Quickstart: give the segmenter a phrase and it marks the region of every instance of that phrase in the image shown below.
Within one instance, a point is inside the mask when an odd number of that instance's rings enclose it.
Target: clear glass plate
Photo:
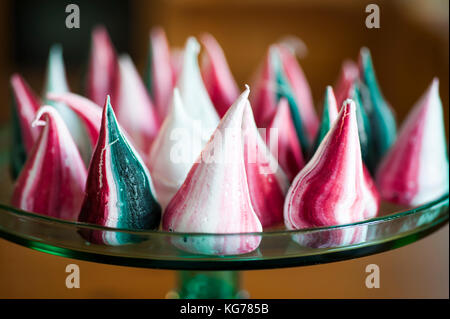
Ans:
[[[9,172],[8,155],[9,131],[6,127],[0,133],[0,177],[2,182],[0,186],[0,237],[33,249],[61,256],[105,263],[152,268],[187,270],[238,270],[272,268],[308,265],[349,259],[368,255],[400,247],[413,242],[433,232],[445,224],[449,218],[449,201],[448,194],[421,206],[411,208],[382,203],[379,217],[358,223],[338,226],[289,231],[279,227],[260,233],[226,234],[172,233],[160,231],[134,231],[108,228],[82,223],[61,220],[17,209],[9,205],[13,187]],[[217,243],[238,241],[243,240],[260,241],[258,249],[246,254],[218,255],[212,247]],[[85,234],[103,234],[105,238],[120,238],[120,244],[95,244],[87,241]]]

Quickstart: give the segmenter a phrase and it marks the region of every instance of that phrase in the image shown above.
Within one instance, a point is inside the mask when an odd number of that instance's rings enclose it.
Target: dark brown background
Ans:
[[[268,45],[287,33],[297,35],[307,44],[309,54],[300,61],[310,83],[315,101],[319,105],[325,86],[335,82],[343,59],[348,58],[356,59],[360,46],[366,46],[371,49],[378,78],[385,96],[395,109],[399,121],[403,120],[409,109],[424,91],[434,76],[438,76],[441,84],[440,92],[443,103],[448,137],[448,56],[448,0],[347,1],[315,0],[297,1],[284,0],[274,1],[263,0],[229,1],[188,0],[154,1],[130,0],[130,52],[140,71],[143,71],[148,46],[147,39],[150,26],[158,24],[165,28],[171,45],[181,47],[187,36],[207,31],[213,34],[223,46],[234,75],[242,88],[263,56]],[[448,230],[447,225],[443,230],[410,246],[367,258],[321,266],[264,271],[243,272],[244,284],[254,298],[282,298],[397,297],[449,297]],[[105,298],[112,297],[161,298],[175,285],[175,273],[171,271],[149,270],[104,265],[76,261],[32,251],[0,240],[0,297],[72,297]],[[21,71],[37,93],[41,91],[45,60],[30,66],[18,65],[12,49],[14,42],[12,1],[0,1],[0,99],[0,123],[7,123],[9,116],[9,77],[13,71]],[[69,290],[65,288],[65,265],[75,262],[81,267],[81,289]],[[371,290],[364,287],[365,266],[370,263],[379,264],[381,271],[381,288]],[[369,3],[378,3],[381,9],[381,29],[365,29],[365,6]],[[75,91],[79,90],[83,67],[68,65],[68,76],[71,86]],[[81,28],[83,28],[83,7],[81,7]],[[64,28],[64,21],[54,27]],[[38,38],[40,30],[32,30]],[[67,37],[72,36],[68,29]]]

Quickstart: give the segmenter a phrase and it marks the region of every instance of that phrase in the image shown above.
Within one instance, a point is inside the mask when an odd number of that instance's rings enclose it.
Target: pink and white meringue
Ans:
[[[167,231],[179,232],[210,233],[220,234],[250,232],[262,232],[262,226],[252,206],[249,193],[244,163],[242,125],[244,115],[248,102],[249,89],[247,88],[227,112],[201,154],[198,162],[194,164],[182,186],[169,203],[163,216],[163,229]],[[234,235],[220,237],[214,236],[186,237],[184,241],[174,238],[173,243],[178,247],[193,252],[214,255],[228,255],[248,253],[256,249],[259,245],[261,238],[255,235]]]
[[[298,105],[305,128],[310,140],[313,141],[319,127],[319,121],[315,109],[310,87],[305,75],[293,52],[285,45],[279,43],[278,48],[284,71],[293,91],[295,97],[299,105]]]
[[[382,198],[395,203],[415,206],[420,205],[438,198],[449,192],[449,168],[442,108],[442,104],[439,94],[439,82],[436,77],[427,90],[415,105],[402,126],[397,139],[382,161],[376,175],[376,179]]]
[[[350,91],[353,85],[358,81],[359,77],[359,71],[358,66],[353,60],[347,60],[343,62],[338,80],[335,87],[336,89],[336,99],[338,107],[340,108],[346,99],[350,98]]]
[[[337,118],[338,116],[339,110],[334,93],[332,86],[327,86],[324,98],[322,115],[320,127],[317,134],[316,138],[311,151],[312,156],[319,146],[321,142],[328,132]]]
[[[299,171],[304,167],[305,163],[300,145],[290,113],[288,102],[284,97],[278,102],[277,110],[273,118],[266,131],[267,137],[266,143],[274,156],[277,158],[279,163],[290,181],[292,181]],[[275,136],[276,140],[272,137]]]
[[[114,109],[117,115],[118,120],[120,124],[127,132],[131,137],[134,143],[137,147],[145,152],[149,151],[152,143],[159,130],[160,123],[153,105],[146,89],[131,59],[128,55],[122,55],[119,59],[119,70],[120,74],[119,83],[117,94],[114,98],[116,104]]]
[[[211,136],[218,124],[220,119],[213,105],[203,82],[200,71],[197,58],[200,50],[200,45],[194,37],[189,37],[186,43],[183,59],[183,65],[176,86],[179,90],[181,98],[187,113],[191,118],[200,120],[202,126],[202,130],[208,138]]]
[[[44,103],[56,108],[67,126],[75,142],[86,165],[88,164],[92,153],[92,149],[89,140],[88,135],[78,116],[66,105],[64,103],[56,102],[50,100],[44,99]],[[48,93],[64,93],[69,92],[69,87],[67,82],[62,49],[61,45],[55,43],[50,49],[44,90],[43,94],[44,98]]]
[[[86,94],[88,98],[98,105],[103,105],[105,99],[108,94],[114,96],[115,96],[118,83],[118,62],[117,55],[106,29],[104,26],[96,26],[92,32],[90,54],[88,71],[87,75]]]
[[[47,93],[47,99],[52,101],[64,103],[69,107],[76,113],[83,123],[89,136],[92,148],[93,150],[97,143],[98,138],[100,129],[102,113],[101,107],[92,101],[80,95],[73,93]]]
[[[239,95],[239,90],[228,65],[223,51],[219,44],[211,34],[207,33],[202,35],[201,40],[205,50],[202,61],[202,74],[205,85],[211,99],[220,118],[223,116]]]
[[[155,189],[160,203],[164,209],[181,186],[185,180],[188,173],[207,141],[202,139],[202,134],[200,122],[196,121],[186,114],[186,111],[177,88],[173,90],[172,104],[169,113],[164,121],[158,134],[153,144],[148,160],[148,166],[154,180]]]
[[[283,97],[287,99],[289,104],[291,117],[295,127],[298,138],[302,148],[303,155],[307,156],[311,144],[314,140],[318,127],[318,122],[317,117],[310,101],[309,87],[299,66],[294,55],[288,48],[281,44],[270,46],[267,55],[254,80],[255,86],[255,91],[251,96],[252,107],[255,115],[255,121],[259,127],[267,127],[274,116],[279,99]]]
[[[155,229],[159,226],[161,214],[161,208],[157,201],[151,177],[140,156],[122,132],[117,122],[108,96],[103,110],[100,134],[90,165],[86,185],[86,190],[78,221],[116,228],[127,229]],[[81,234],[91,242],[112,245],[118,245],[134,241],[133,236],[116,232],[83,230]]]
[[[19,174],[33,146],[39,135],[39,128],[31,125],[40,106],[40,101],[22,77],[17,74],[13,74],[10,80],[12,91],[12,98],[13,102],[12,113],[12,127],[11,160],[11,171],[13,178],[16,178]]]
[[[346,100],[336,120],[311,160],[295,178],[288,192],[284,207],[284,219],[287,229],[297,229],[346,224],[360,221],[377,216],[379,204],[379,197],[368,172],[363,166],[359,141],[356,114],[356,104],[351,100]]]
[[[160,27],[154,27],[150,33],[150,41],[148,58],[146,76],[146,85],[149,93],[153,101],[158,117],[161,121],[164,120],[169,110],[172,93],[175,83],[175,78],[172,66],[169,45],[164,30]]]
[[[267,146],[259,133],[254,120],[250,104],[251,103],[247,103],[242,121],[242,128],[244,136],[244,161],[249,191],[251,200],[254,210],[258,217],[263,227],[268,227],[273,226],[283,221],[283,206],[286,193],[289,187],[289,180],[276,159]]]
[[[24,210],[59,218],[70,220],[76,220],[78,216],[84,194],[84,190],[87,174],[85,165],[64,121],[56,109],[50,106],[44,106],[38,111],[33,125],[44,125],[38,139],[32,149],[15,185],[12,201],[12,205]]]

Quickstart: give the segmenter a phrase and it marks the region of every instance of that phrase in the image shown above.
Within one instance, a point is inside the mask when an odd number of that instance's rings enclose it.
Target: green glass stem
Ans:
[[[236,271],[178,271],[178,283],[177,292],[178,298],[185,299],[233,299],[242,297],[240,290],[240,274]]]

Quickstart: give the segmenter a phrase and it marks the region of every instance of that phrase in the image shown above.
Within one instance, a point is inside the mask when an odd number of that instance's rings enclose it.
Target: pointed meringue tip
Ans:
[[[277,42],[282,45],[286,47],[292,54],[299,58],[305,58],[308,54],[308,47],[300,37],[293,35],[285,35]]]
[[[191,36],[187,39],[186,44],[186,52],[191,52],[196,55],[198,55],[200,51],[200,45],[196,38],[192,36]]]
[[[200,36],[200,40],[202,43],[214,41],[215,39],[213,35],[211,33],[207,32],[203,32]]]
[[[95,37],[95,35],[99,35],[99,36],[107,34],[107,30],[104,24],[98,24],[94,26],[92,30],[92,33]]]
[[[431,84],[431,88],[430,91],[437,92],[438,94],[439,90],[439,83],[440,85],[439,79],[438,77],[434,77]]]
[[[247,84],[243,85],[245,86],[245,91],[248,91],[250,94],[250,86]]]
[[[51,46],[49,52],[49,57],[51,60],[56,59],[62,59],[63,53],[63,49],[61,44],[60,43],[56,43],[52,45]]]
[[[347,113],[355,111],[356,105],[353,99],[346,99],[343,103],[342,109],[343,108],[345,113]]]
[[[43,116],[46,115],[54,116],[57,111],[56,109],[51,106],[47,105],[42,105],[44,106],[40,107],[35,116],[35,118],[32,123],[31,122],[32,127],[45,126],[47,123],[47,121],[43,120],[42,119]]]
[[[13,73],[10,78],[10,83],[12,87],[13,85],[13,87],[20,84],[22,81],[23,83],[23,78],[17,73]]]
[[[121,55],[120,53],[119,59],[119,63],[129,63],[131,62],[132,64],[132,60],[130,55],[126,53],[122,53]]]
[[[107,114],[111,112],[113,112],[111,103],[110,99],[110,95],[106,95],[104,106],[102,114],[105,119],[107,115]]]
[[[361,47],[360,51],[360,55],[363,57],[370,57],[370,50],[366,47]]]

